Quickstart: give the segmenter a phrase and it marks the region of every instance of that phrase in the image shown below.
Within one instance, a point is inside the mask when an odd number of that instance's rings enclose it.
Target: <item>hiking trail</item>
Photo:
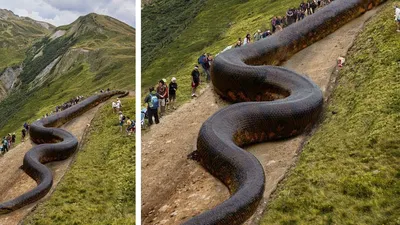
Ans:
[[[0,172],[2,175],[0,178],[0,202],[12,199],[24,193],[37,186],[36,182],[30,177],[19,167],[22,167],[24,155],[32,148],[33,144],[27,135],[24,142],[14,147],[7,153],[0,158]],[[53,184],[51,189],[45,197],[35,202],[13,212],[0,216],[0,225],[15,225],[20,223],[38,204],[47,200],[71,165],[81,145],[80,141],[81,141],[86,131],[87,126],[92,120],[98,110],[104,103],[102,103],[97,106],[89,110],[82,115],[68,122],[59,128],[64,129],[72,133],[79,140],[79,146],[77,152],[71,157],[65,160],[47,163],[46,166],[50,168],[53,173]],[[21,138],[19,134],[17,138]]]

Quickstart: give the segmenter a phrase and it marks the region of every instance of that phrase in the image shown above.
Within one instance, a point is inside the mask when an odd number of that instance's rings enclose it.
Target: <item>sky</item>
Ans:
[[[79,16],[94,12],[98,14],[108,15],[126,23],[135,28],[135,0],[0,0],[0,8],[13,11],[16,15],[29,17],[35,20],[44,21],[56,26],[69,24],[76,20]]]

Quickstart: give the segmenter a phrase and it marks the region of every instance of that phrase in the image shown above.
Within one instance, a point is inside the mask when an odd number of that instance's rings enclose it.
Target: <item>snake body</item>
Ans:
[[[78,116],[102,102],[115,95],[121,95],[118,97],[125,97],[129,92],[121,91],[111,91],[108,92],[92,96],[84,100],[78,104],[56,114],[32,123],[29,131],[31,140],[38,145],[35,146],[26,153],[24,157],[22,169],[39,184],[31,190],[9,201],[0,203],[0,214],[5,214],[11,212],[40,199],[48,193],[52,186],[53,178],[51,170],[43,164],[48,162],[62,160],[66,159],[74,153],[78,146],[78,142],[77,138],[67,131],[57,128],[65,123]]]
[[[286,68],[274,66],[289,58],[290,56],[332,33],[346,23],[386,0],[336,0],[311,16],[286,28],[282,31],[260,41],[227,51],[217,56],[212,64],[212,81],[216,92],[225,99],[234,102],[241,102],[224,108],[212,115],[201,127],[197,142],[197,147],[200,163],[212,174],[224,183],[229,189],[231,194],[230,198],[214,208],[192,218],[183,224],[187,225],[242,224],[254,213],[263,195],[265,179],[263,168],[256,157],[241,148],[249,144],[286,138],[299,134],[311,127],[318,118],[323,108],[323,95],[318,86],[310,79]]]

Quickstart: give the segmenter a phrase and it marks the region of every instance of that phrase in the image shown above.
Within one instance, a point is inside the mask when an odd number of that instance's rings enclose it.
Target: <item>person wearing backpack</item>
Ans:
[[[152,117],[154,116],[155,122],[157,124],[159,123],[159,119],[158,112],[159,103],[158,96],[154,89],[154,87],[150,87],[149,89],[149,93],[144,100],[144,101],[147,105],[147,110],[149,125],[153,125],[153,121]]]

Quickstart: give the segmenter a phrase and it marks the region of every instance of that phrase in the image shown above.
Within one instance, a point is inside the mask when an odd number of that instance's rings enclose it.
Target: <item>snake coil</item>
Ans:
[[[266,65],[277,65],[299,51],[332,33],[346,23],[386,0],[335,0],[327,6],[310,16],[263,40],[224,52],[215,58],[212,68],[212,81],[216,92],[225,99],[234,102],[243,102],[234,104],[220,110],[210,117],[202,126],[199,133],[197,144],[197,149],[201,164],[212,174],[224,183],[230,191],[231,197],[216,207],[190,219],[183,224],[188,225],[242,224],[254,213],[263,195],[265,179],[263,168],[255,156],[242,149],[243,146],[255,143],[286,138],[299,134],[311,127],[318,118],[322,110],[323,102],[323,95],[318,86],[310,79],[286,68]],[[284,97],[274,101],[259,102],[276,99],[278,96]]]
[[[71,156],[77,148],[78,144],[77,138],[67,131],[57,128],[65,123],[78,116],[114,95],[121,95],[118,97],[124,97],[130,92],[122,91],[111,91],[108,92],[92,96],[73,106],[65,110],[48,117],[32,123],[29,131],[31,140],[38,145],[35,146],[26,153],[24,157],[22,169],[39,184],[31,190],[13,199],[6,202],[0,203],[0,214],[6,214],[25,206],[38,200],[45,196],[48,193],[52,186],[53,178],[51,170],[43,164],[49,162],[63,160]]]

